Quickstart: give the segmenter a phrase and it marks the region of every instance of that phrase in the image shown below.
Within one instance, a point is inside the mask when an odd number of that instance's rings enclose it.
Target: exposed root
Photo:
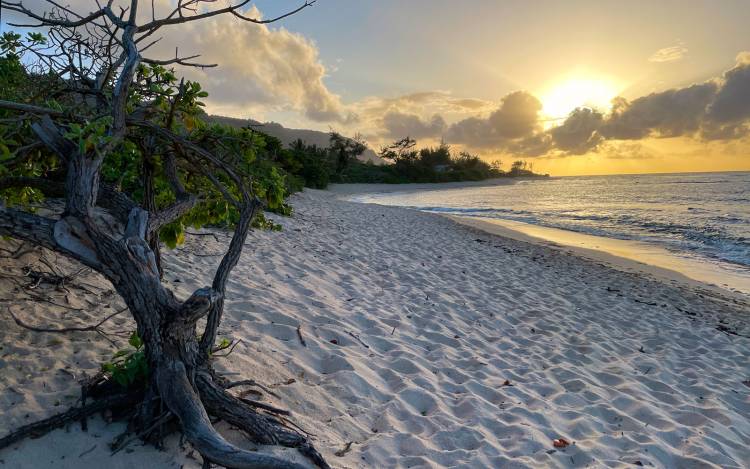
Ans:
[[[214,428],[204,407],[189,380],[184,365],[178,361],[165,361],[160,364],[157,373],[157,381],[161,395],[166,405],[179,419],[183,433],[187,439],[192,445],[207,461],[228,467],[239,469],[302,469],[301,465],[271,456],[263,455],[241,449],[227,442]],[[328,468],[327,464],[321,467]],[[239,425],[241,429],[245,425]]]
[[[207,411],[245,432],[252,439],[260,444],[275,445],[281,445],[286,447],[295,448],[322,469],[330,469],[330,467],[319,453],[309,442],[306,437],[299,433],[283,426],[282,422],[273,416],[261,414],[238,398],[230,394],[214,382],[208,373],[200,373],[196,378],[196,385],[200,393],[201,399]]]
[[[112,454],[115,454],[128,446],[128,444],[138,439],[143,439],[174,416],[169,412],[165,412],[146,428],[127,438],[128,433],[124,434],[114,442],[111,444]]]
[[[108,409],[128,407],[137,403],[142,398],[136,394],[117,394],[101,398],[89,404],[71,408],[65,412],[61,413],[40,421],[23,426],[0,439],[0,449],[4,448],[10,445],[29,437],[38,437],[71,423],[79,421],[94,414]]]

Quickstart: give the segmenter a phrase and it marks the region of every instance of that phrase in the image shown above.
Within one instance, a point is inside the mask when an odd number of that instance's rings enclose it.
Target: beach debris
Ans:
[[[510,386],[514,386],[507,378],[503,383],[502,385],[503,387]]]
[[[331,339],[329,342],[335,345],[338,345],[339,343],[337,339]]]
[[[355,442],[351,441],[350,441],[345,444],[344,448],[335,452],[334,455],[338,457],[342,457],[348,453],[351,449],[352,445]]]
[[[739,336],[740,334],[734,329],[730,327],[723,324],[719,324],[715,329],[719,331],[727,334],[728,335],[732,335]]]
[[[638,351],[641,353],[645,353],[645,349],[644,349],[643,345],[641,345]]]
[[[304,339],[301,332],[301,325],[298,325],[296,329],[297,335],[302,346],[307,347],[306,341]]]
[[[219,345],[211,350],[211,356],[215,358],[225,358],[229,356],[240,343],[244,343],[242,339],[234,340],[230,340],[223,338]],[[216,353],[228,349],[227,353],[220,354]]]
[[[269,386],[274,387],[276,387],[284,385],[290,385],[297,382],[295,378],[290,378],[286,380],[287,381],[272,384]]]
[[[229,389],[241,386],[247,386],[256,387],[261,389],[267,393],[279,399],[279,396],[272,391],[267,387],[255,381],[255,380],[250,379],[248,380],[244,380],[232,382],[228,383],[225,387],[225,389]],[[241,395],[245,392],[240,393],[241,397],[245,397]]]
[[[570,442],[564,438],[560,438],[553,440],[553,446],[556,448],[564,448],[570,445]]]
[[[750,387],[750,379],[743,381],[741,382],[746,386]]]
[[[365,343],[364,343],[358,335],[353,333],[354,332],[347,331],[347,333],[360,343],[363,346],[368,349],[371,347]]]
[[[80,327],[51,328],[47,328],[30,325],[25,323],[15,314],[10,306],[7,309],[9,314],[16,324],[22,328],[36,332],[57,333],[82,332],[95,332],[107,340],[114,345],[116,345],[109,336],[101,328],[102,325],[114,317],[128,310],[128,308],[126,307],[107,316],[96,324]]]
[[[97,446],[96,444],[87,450],[79,454],[79,458],[80,458],[92,452]]]

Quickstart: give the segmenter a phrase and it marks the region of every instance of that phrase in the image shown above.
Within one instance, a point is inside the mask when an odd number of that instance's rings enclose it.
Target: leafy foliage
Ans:
[[[172,130],[192,144],[202,147],[238,168],[241,177],[250,179],[253,192],[267,210],[290,216],[292,208],[284,202],[292,190],[301,190],[303,177],[294,173],[303,167],[277,140],[249,128],[238,129],[204,122],[201,99],[209,96],[197,82],[178,80],[173,70],[154,64],[140,64],[128,97],[127,112],[132,115],[142,114],[144,121]],[[145,207],[149,203],[145,189],[145,178],[152,188],[154,210],[161,210],[176,202],[178,196],[165,170],[167,157],[178,159],[178,179],[185,192],[199,195],[200,202],[180,218],[162,228],[158,236],[170,249],[183,243],[186,227],[218,226],[231,227],[239,218],[239,212],[214,185],[201,162],[185,158],[177,147],[157,140],[144,128],[132,127],[125,138],[105,154],[101,174],[103,182],[125,193]],[[33,56],[35,48],[46,44],[46,39],[37,33],[25,36],[9,32],[0,36],[0,99],[16,101],[70,112],[70,118],[60,122],[65,138],[75,144],[82,153],[95,152],[107,145],[112,120],[99,112],[100,101],[106,104],[112,95],[111,83],[100,94],[77,96],[71,79],[50,76],[26,65],[25,54]],[[42,145],[32,145],[36,140],[28,120],[11,120],[12,112],[0,110],[0,176],[31,176],[64,182],[65,172],[57,157]],[[15,187],[0,191],[0,200],[6,204],[30,206],[41,201],[44,194],[36,187]],[[256,228],[281,229],[261,213],[253,220]],[[233,191],[231,195],[238,196],[238,189],[225,174],[217,172],[211,175]]]
[[[114,354],[111,360],[102,364],[102,370],[106,373],[120,385],[125,388],[138,387],[142,387],[146,385],[148,381],[149,371],[148,365],[142,341],[135,331],[128,340],[130,348],[120,350]]]

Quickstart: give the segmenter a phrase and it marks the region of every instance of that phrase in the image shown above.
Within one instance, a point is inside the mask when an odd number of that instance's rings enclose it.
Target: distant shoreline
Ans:
[[[468,187],[482,187],[491,186],[510,185],[522,180],[535,180],[540,178],[533,177],[529,178],[523,177],[516,178],[504,177],[483,180],[479,181],[465,181],[434,183],[373,183],[330,184],[326,190],[342,197],[370,194],[399,193],[404,192],[413,192],[437,190],[458,189]]]

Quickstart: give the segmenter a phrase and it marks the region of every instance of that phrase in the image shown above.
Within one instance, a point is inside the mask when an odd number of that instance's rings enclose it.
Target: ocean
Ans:
[[[724,173],[699,173],[558,177],[518,180],[508,184],[432,190],[366,194],[355,197],[356,201],[407,207],[425,211],[458,216],[505,220],[617,239],[639,241],[663,247],[675,255],[718,265],[730,272],[750,273],[750,172],[728,172]]]

